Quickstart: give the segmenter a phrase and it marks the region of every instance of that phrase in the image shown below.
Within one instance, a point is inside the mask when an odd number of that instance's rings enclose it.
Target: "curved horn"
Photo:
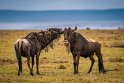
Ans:
[[[69,26],[68,29],[71,29]]]
[[[77,26],[76,25],[74,30],[76,31],[77,30]]]

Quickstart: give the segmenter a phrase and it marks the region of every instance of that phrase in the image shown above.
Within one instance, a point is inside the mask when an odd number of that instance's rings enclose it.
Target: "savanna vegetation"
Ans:
[[[77,32],[81,33],[85,38],[89,39],[93,39],[100,42],[102,45],[102,50],[104,65],[107,72],[105,73],[107,74],[100,74],[98,71],[97,57],[95,55],[94,57],[96,61],[93,67],[93,69],[91,73],[89,74],[87,74],[88,71],[91,63],[89,59],[90,58],[80,58],[79,74],[75,75],[73,73],[73,59],[71,53],[69,54],[66,52],[65,47],[63,43],[63,34],[59,40],[54,42],[54,49],[49,48],[49,51],[47,52],[46,53],[43,49],[40,55],[40,63],[39,65],[40,75],[37,75],[35,71],[36,71],[36,67],[34,67],[34,76],[32,76],[29,74],[29,70],[26,62],[26,58],[22,58],[23,60],[23,71],[21,75],[22,76],[17,76],[18,68],[15,52],[14,48],[14,44],[17,39],[27,35],[28,33],[32,32],[36,32],[39,30],[0,30],[0,82],[3,83],[21,83],[19,82],[28,83],[75,83],[124,83],[124,36],[124,30],[78,30]]]

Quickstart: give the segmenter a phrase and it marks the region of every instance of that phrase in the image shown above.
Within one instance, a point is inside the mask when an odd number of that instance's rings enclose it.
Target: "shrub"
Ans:
[[[124,62],[124,59],[120,58],[109,58],[108,61],[113,62]]]
[[[62,65],[61,66],[60,64],[59,69],[66,69],[66,66]]]
[[[88,28],[87,26],[86,30],[90,30],[89,26]]]

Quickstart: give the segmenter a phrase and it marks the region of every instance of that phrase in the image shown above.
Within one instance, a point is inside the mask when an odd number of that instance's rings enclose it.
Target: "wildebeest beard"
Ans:
[[[64,47],[66,47],[66,51],[67,51],[69,55],[70,51],[70,43],[67,43],[69,44]]]
[[[63,31],[62,28],[49,28],[49,29],[47,29],[48,31],[46,31],[46,33],[48,35],[48,39],[47,40],[49,39],[52,39],[52,41],[49,43],[49,45],[45,48],[45,51],[48,51],[49,47],[51,47],[53,49],[53,46],[56,45],[54,44],[56,41],[58,41],[61,36],[61,34],[63,34]],[[50,35],[52,36],[50,37]],[[49,31],[49,33],[48,32]],[[51,34],[52,34],[52,35]],[[54,39],[55,38],[55,39]]]

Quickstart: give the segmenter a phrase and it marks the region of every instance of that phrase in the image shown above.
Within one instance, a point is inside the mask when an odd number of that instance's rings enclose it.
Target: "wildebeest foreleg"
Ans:
[[[39,71],[39,58],[41,50],[39,46],[36,56],[36,64],[37,74],[39,75],[40,74]]]
[[[34,56],[30,57],[32,58],[32,69],[31,70],[33,76],[33,72],[34,60]]]
[[[37,74],[41,74],[39,72],[39,55],[36,55],[36,62]]]
[[[91,65],[89,70],[88,73],[90,73],[94,64],[95,60],[93,57],[93,55],[88,58],[91,60]]]
[[[77,53],[76,59],[76,63],[77,67],[76,65],[77,69],[76,67],[76,72],[78,75],[78,69],[80,56],[80,53]]]
[[[73,55],[73,59],[74,63],[73,61],[74,69],[74,74],[76,74],[76,55]]]
[[[78,74],[78,68],[79,64],[80,54],[78,52],[76,57],[76,55],[73,55],[74,64],[73,62],[74,66],[74,74]]]

